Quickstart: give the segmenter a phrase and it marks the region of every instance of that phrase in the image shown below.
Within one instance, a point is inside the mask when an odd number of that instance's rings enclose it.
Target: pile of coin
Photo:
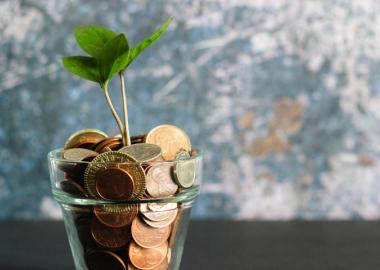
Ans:
[[[184,131],[174,125],[160,125],[143,135],[133,136],[131,140],[132,144],[128,146],[123,146],[121,136],[109,137],[104,132],[93,129],[88,129],[79,131],[70,136],[66,142],[62,154],[62,161],[58,165],[65,175],[65,179],[60,184],[60,188],[71,196],[113,201],[110,203],[93,205],[87,215],[79,214],[75,216],[75,222],[79,237],[85,252],[85,260],[89,270],[118,269],[152,269],[159,270],[168,269],[171,256],[171,249],[175,243],[175,232],[180,216],[180,205],[176,203],[141,203],[141,199],[152,198],[157,199],[171,197],[193,186],[197,176],[197,164],[192,157],[197,153],[191,146],[190,140]]]

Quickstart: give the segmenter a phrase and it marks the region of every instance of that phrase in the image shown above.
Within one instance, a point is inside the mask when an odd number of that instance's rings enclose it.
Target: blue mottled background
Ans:
[[[96,127],[114,135],[117,131],[99,88],[68,73],[60,65],[60,56],[80,52],[70,34],[75,25],[87,23],[103,24],[118,31],[127,32],[131,41],[136,43],[174,14],[175,19],[164,38],[143,54],[129,69],[127,76],[131,130],[135,134],[143,133],[161,123],[171,123],[181,126],[190,134],[193,143],[206,149],[203,192],[194,210],[195,217],[226,217],[238,219],[320,219],[380,218],[380,212],[380,17],[380,2],[367,0],[291,0],[168,0],[140,1],[114,0],[2,0],[0,7],[0,218],[58,218],[60,214],[50,195],[46,157],[48,150],[61,146],[68,135],[80,128]],[[114,87],[114,100],[119,91]]]

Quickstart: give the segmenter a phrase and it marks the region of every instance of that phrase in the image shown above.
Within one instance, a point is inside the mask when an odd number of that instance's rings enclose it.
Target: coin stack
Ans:
[[[63,161],[58,165],[65,175],[65,180],[60,183],[60,189],[71,196],[112,201],[112,203],[97,204],[91,207],[88,215],[78,211],[77,216],[73,207],[77,231],[85,253],[85,259],[88,270],[121,269],[150,269],[161,270],[168,269],[171,256],[171,249],[175,243],[175,237],[181,210],[177,203],[150,202],[144,199],[154,199],[169,198],[193,186],[196,178],[196,164],[192,156],[196,156],[196,150],[192,149],[189,138],[184,131],[174,125],[161,125],[154,128],[146,134],[131,137],[131,145],[123,146],[121,136],[109,137],[103,132],[93,129],[88,129],[79,131],[70,136],[66,142],[62,154]]]

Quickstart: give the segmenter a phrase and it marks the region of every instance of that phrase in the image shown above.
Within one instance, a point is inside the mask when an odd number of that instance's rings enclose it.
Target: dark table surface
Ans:
[[[273,269],[290,270],[302,269],[335,270],[343,269],[347,270],[354,269],[362,270],[371,269],[380,269],[380,222],[242,222],[220,221],[195,221],[191,223],[182,264],[182,270],[221,270],[226,269],[269,270]],[[63,270],[74,269],[70,252],[62,222],[41,221],[35,222],[6,221],[0,223],[0,270]]]

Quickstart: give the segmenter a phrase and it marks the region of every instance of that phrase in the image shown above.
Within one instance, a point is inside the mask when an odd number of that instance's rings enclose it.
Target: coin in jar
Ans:
[[[158,221],[153,221],[149,219],[144,216],[142,217],[145,223],[154,228],[164,228],[172,224],[176,218],[178,213],[178,211],[173,211],[175,212],[172,212],[171,216],[164,220]]]
[[[126,206],[120,205],[104,205],[102,206],[94,206],[93,211],[98,220],[105,225],[109,227],[116,228],[124,227],[132,223],[138,213],[138,205],[130,205]]]
[[[146,177],[146,189],[150,196],[155,197],[162,197],[174,195],[178,189],[178,187],[173,181],[171,177],[171,164],[166,162],[161,162],[152,165],[148,171]]]
[[[106,248],[117,249],[122,247],[129,243],[131,239],[130,230],[130,226],[127,226],[119,228],[112,228],[107,226],[100,222],[97,218],[93,218],[91,224],[91,233],[95,241],[101,246]]]
[[[136,143],[138,144],[134,144],[127,146],[126,146],[120,149],[119,152],[125,153],[130,155],[140,162],[147,162],[155,160],[161,156],[161,149],[158,145],[146,143]]]
[[[72,195],[81,197],[85,197],[85,190],[77,183],[71,180],[64,180],[59,183],[59,186],[61,190]]]
[[[138,218],[135,218],[132,223],[131,232],[133,240],[140,246],[146,248],[153,248],[157,247],[161,245],[168,240],[171,230],[169,226],[161,228],[154,228],[150,227],[144,223]]]
[[[178,185],[184,188],[189,188],[194,184],[196,176],[196,166],[195,162],[191,158],[189,153],[185,151],[181,151],[177,153],[176,157],[176,161],[173,167],[173,173],[175,181]]]
[[[89,138],[93,138],[93,140],[101,140],[108,137],[109,136],[105,133],[99,130],[95,129],[83,129],[85,130],[81,130],[74,133],[69,137],[65,143],[64,148],[65,149],[74,148],[81,144],[81,140],[82,142]]]
[[[182,150],[186,151],[190,151],[191,147],[190,139],[186,133],[181,129],[175,126],[171,125],[161,125],[152,129],[146,136],[145,141],[147,143],[155,144],[161,147],[162,152],[162,156],[164,160],[174,160],[177,153]]]
[[[150,204],[141,204],[140,207],[141,214],[146,218],[152,221],[156,221],[156,222],[170,219],[174,216],[176,216],[178,211],[176,203],[156,203],[154,204],[163,205],[160,207],[153,207],[154,210],[148,206]]]
[[[128,255],[129,254],[130,261],[133,265],[139,269],[144,270],[149,270],[153,269],[161,264],[165,259],[167,255],[168,247],[168,243],[164,242],[161,246],[154,248],[149,248],[149,249],[138,246],[135,242],[132,242],[129,247]]]
[[[134,187],[134,180],[131,174],[126,170],[116,167],[106,168],[106,169],[102,170],[96,174],[96,190],[98,195],[103,198],[112,200],[113,199],[117,200],[118,199],[129,199],[133,195]]]

